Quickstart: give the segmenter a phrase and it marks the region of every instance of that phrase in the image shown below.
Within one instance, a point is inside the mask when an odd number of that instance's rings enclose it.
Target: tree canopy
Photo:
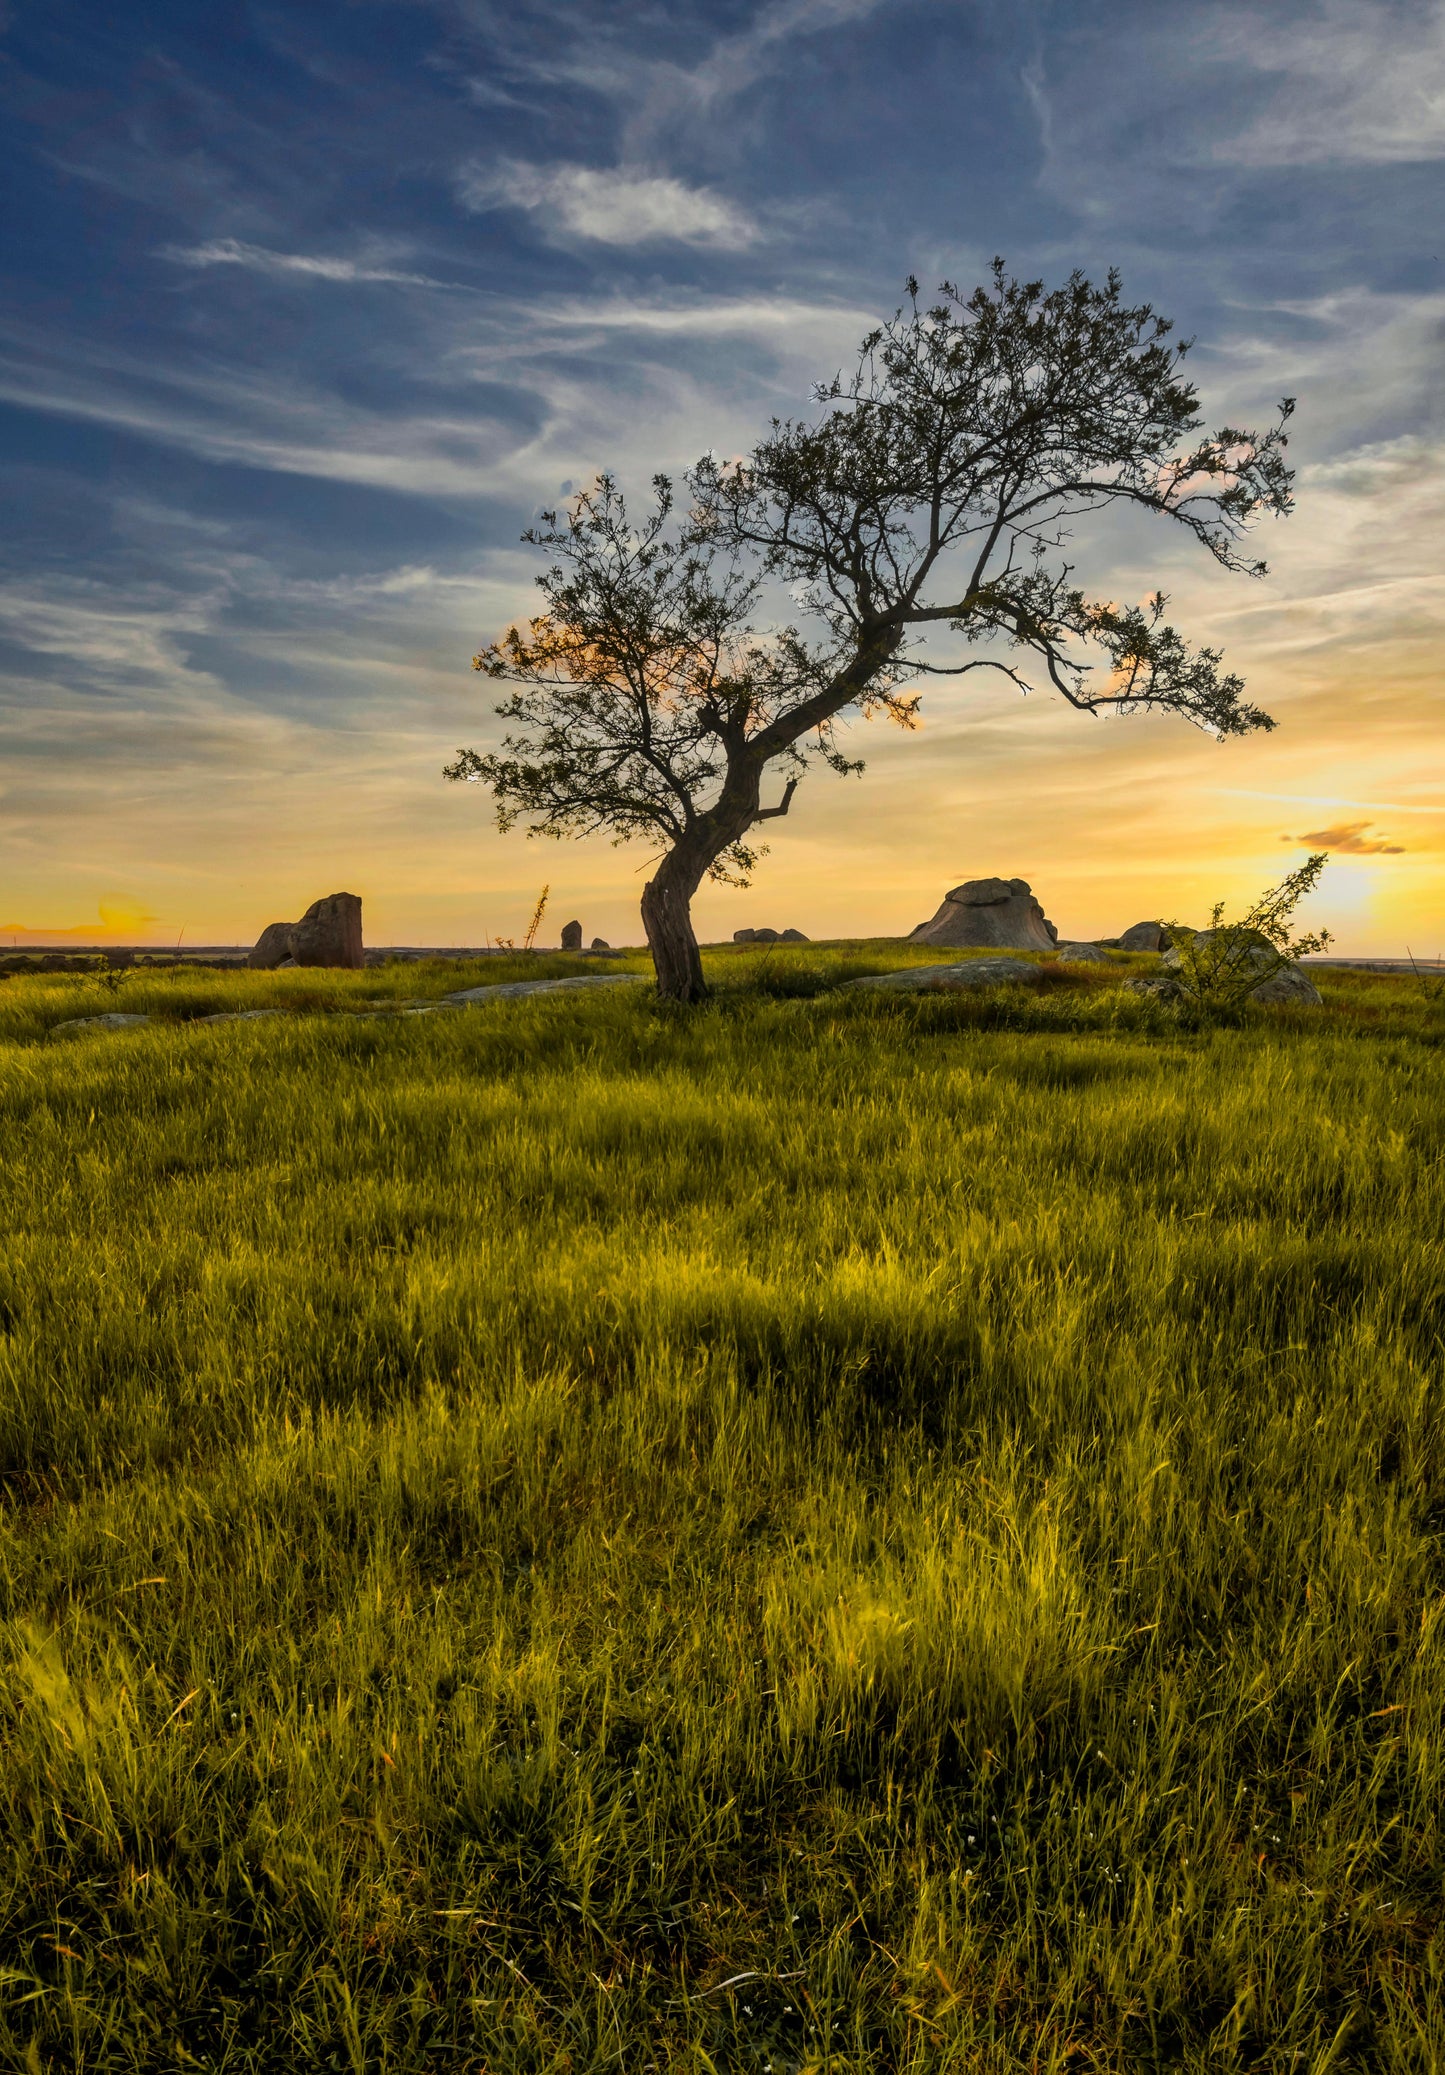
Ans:
[[[474,668],[515,688],[496,712],[511,725],[498,753],[462,749],[446,775],[489,785],[501,825],[559,837],[597,833],[657,843],[661,860],[641,899],[661,992],[693,1000],[704,991],[689,905],[704,876],[745,884],[762,851],[751,832],[784,813],[810,763],[857,773],[839,738],[847,721],[877,712],[911,728],[927,678],[992,669],[1028,690],[1035,671],[1081,712],[1168,710],[1223,738],[1273,726],[1213,647],[1192,647],[1168,621],[1163,591],[1131,606],[1089,596],[1065,550],[1076,523],[1111,506],[1139,507],[1188,532],[1223,568],[1259,578],[1267,566],[1243,551],[1254,521],[1291,510],[1292,477],[1284,459],[1291,398],[1263,433],[1227,426],[1209,434],[1181,365],[1190,348],[1149,305],[1126,305],[1116,272],[1097,287],[1076,272],[1059,288],[1013,280],[996,260],[990,280],[966,299],[948,282],[925,308],[911,279],[906,304],[863,340],[855,368],[817,386],[812,420],[778,420],[748,458],[727,466],[706,454],[688,474],[685,506],[661,475],[646,519],[635,523],[611,474],[523,535],[553,558],[538,580],[544,610],[479,652]],[[784,585],[797,618],[760,626],[761,606]],[[763,776],[774,763],[786,781],[778,804],[762,806]]]

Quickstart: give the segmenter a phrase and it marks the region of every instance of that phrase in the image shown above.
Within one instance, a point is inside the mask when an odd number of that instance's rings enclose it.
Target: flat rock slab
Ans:
[[[1041,968],[1028,960],[1006,958],[981,958],[960,963],[906,968],[892,973],[844,982],[845,987],[907,991],[966,991],[1010,984],[1037,985],[1041,977]]]
[[[640,974],[614,975],[607,974],[504,983],[483,984],[449,994],[436,1007],[465,1007],[497,1000],[507,1000],[572,991],[606,989],[629,985],[649,984],[648,976]]]
[[[91,1031],[118,1031],[142,1026],[151,1023],[149,1014],[117,1012],[103,1012],[93,1016],[67,1020],[52,1026],[50,1034],[55,1035]]]
[[[1094,942],[1065,942],[1058,945],[1057,950],[1059,959],[1075,963],[1111,964],[1107,952]]]
[[[69,1019],[51,1027],[51,1035],[91,1031],[118,1031],[150,1024],[155,1020],[150,1014],[117,1011],[76,1019]],[[246,1011],[217,1012],[185,1019],[172,1027],[224,1024],[236,1021],[247,1021],[273,1017],[282,1013],[278,1008],[265,1008]]]
[[[243,1020],[255,1020],[272,1017],[282,1013],[278,1008],[262,1008],[245,1011],[216,1012],[189,1019],[192,1023],[210,1025],[220,1024]]]

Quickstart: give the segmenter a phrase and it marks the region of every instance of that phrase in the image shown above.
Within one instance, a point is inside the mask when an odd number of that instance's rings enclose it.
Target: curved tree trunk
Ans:
[[[684,1002],[700,1002],[707,994],[698,947],[690,918],[690,902],[711,859],[675,849],[664,857],[656,874],[645,886],[641,901],[642,922],[653,958],[659,996]]]
[[[761,777],[767,761],[751,744],[730,753],[728,771],[721,794],[710,810],[698,818],[661,861],[657,873],[644,889],[641,905],[642,920],[653,957],[660,997],[692,1003],[706,998],[707,990],[690,915],[690,902],[712,862],[757,823],[787,815],[798,781],[790,778],[779,806],[763,810],[759,803]]]

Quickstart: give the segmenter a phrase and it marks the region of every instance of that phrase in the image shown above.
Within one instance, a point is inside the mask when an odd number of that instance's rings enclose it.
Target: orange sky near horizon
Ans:
[[[1436,957],[1445,947],[1445,788],[1435,747],[1445,734],[1445,697],[1433,658],[1406,642],[1365,683],[1349,647],[1305,665],[1271,659],[1250,671],[1250,691],[1277,714],[1277,731],[1219,744],[1167,715],[1097,722],[1040,693],[1025,701],[1007,684],[970,679],[968,692],[927,687],[922,729],[911,737],[878,722],[852,730],[869,766],[861,781],[811,773],[786,820],[767,829],[770,848],[749,891],[704,886],[694,905],[700,939],[722,941],[742,926],[800,927],[810,938],[906,934],[962,879],[996,874],[1027,877],[1064,937],[1113,935],[1147,915],[1200,923],[1219,899],[1234,913],[1314,850],[1329,850],[1330,864],[1300,918],[1331,930],[1340,954]],[[344,888],[362,895],[368,943],[466,945],[522,934],[542,883],[552,888],[543,942],[571,917],[616,945],[643,941],[637,905],[648,862],[645,846],[545,842],[497,834],[484,789],[444,783],[439,767],[478,704],[473,684],[439,685],[429,690],[454,713],[427,731],[350,740],[347,764],[323,783],[303,765],[213,786],[202,810],[179,771],[89,818],[64,867],[34,874],[30,920],[0,926],[0,940],[38,947],[68,943],[249,944],[271,920],[296,917],[318,895]]]
[[[1445,676],[1439,662],[1445,599],[1431,575],[1445,544],[1445,477],[1432,471],[1407,558],[1383,528],[1392,475],[1389,455],[1363,498],[1304,468],[1297,515],[1267,536],[1272,574],[1261,584],[1183,563],[1166,572],[1173,618],[1192,640],[1218,643],[1278,727],[1222,743],[1167,715],[1102,720],[1075,713],[1046,690],[1024,699],[1000,676],[925,681],[922,727],[909,735],[881,721],[853,725],[849,749],[868,760],[861,780],[810,772],[748,891],[704,886],[694,906],[699,938],[719,942],[741,926],[797,927],[812,939],[907,934],[959,880],[990,875],[1027,878],[1064,937],[1113,935],[1148,915],[1200,923],[1219,899],[1234,913],[1315,849],[1331,860],[1301,919],[1332,931],[1340,954],[1434,956],[1445,950]],[[332,890],[360,893],[369,944],[474,945],[523,933],[541,885],[552,887],[544,942],[569,918],[614,944],[638,944],[647,847],[500,836],[484,788],[446,783],[440,771],[457,744],[495,734],[493,689],[465,667],[476,642],[530,603],[527,563],[504,585],[416,575],[402,629],[339,631],[339,667],[374,673],[381,692],[345,732],[302,717],[257,719],[211,682],[200,721],[180,715],[166,762],[128,750],[3,801],[0,872],[0,934],[16,943],[246,944]],[[1142,596],[1158,569],[1124,570],[1119,594]]]

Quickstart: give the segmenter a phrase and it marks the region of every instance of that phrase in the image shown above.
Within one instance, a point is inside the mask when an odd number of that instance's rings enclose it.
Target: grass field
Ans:
[[[0,984],[0,2060],[18,2070],[664,2071],[1436,2071],[1445,2066],[1445,1453],[1445,1009],[1391,976],[1331,974],[1326,1005],[1192,1029],[1090,969],[989,999],[840,995],[831,982],[921,954],[879,945],[709,954],[715,1000],[678,1014],[637,988],[409,1018],[373,1006],[552,968],[544,961],[326,974],[134,976],[115,996],[74,975]],[[162,1019],[121,1035],[48,1037],[55,1022],[115,1006]],[[188,1027],[186,1017],[239,1005],[286,1008],[272,1021]]]

